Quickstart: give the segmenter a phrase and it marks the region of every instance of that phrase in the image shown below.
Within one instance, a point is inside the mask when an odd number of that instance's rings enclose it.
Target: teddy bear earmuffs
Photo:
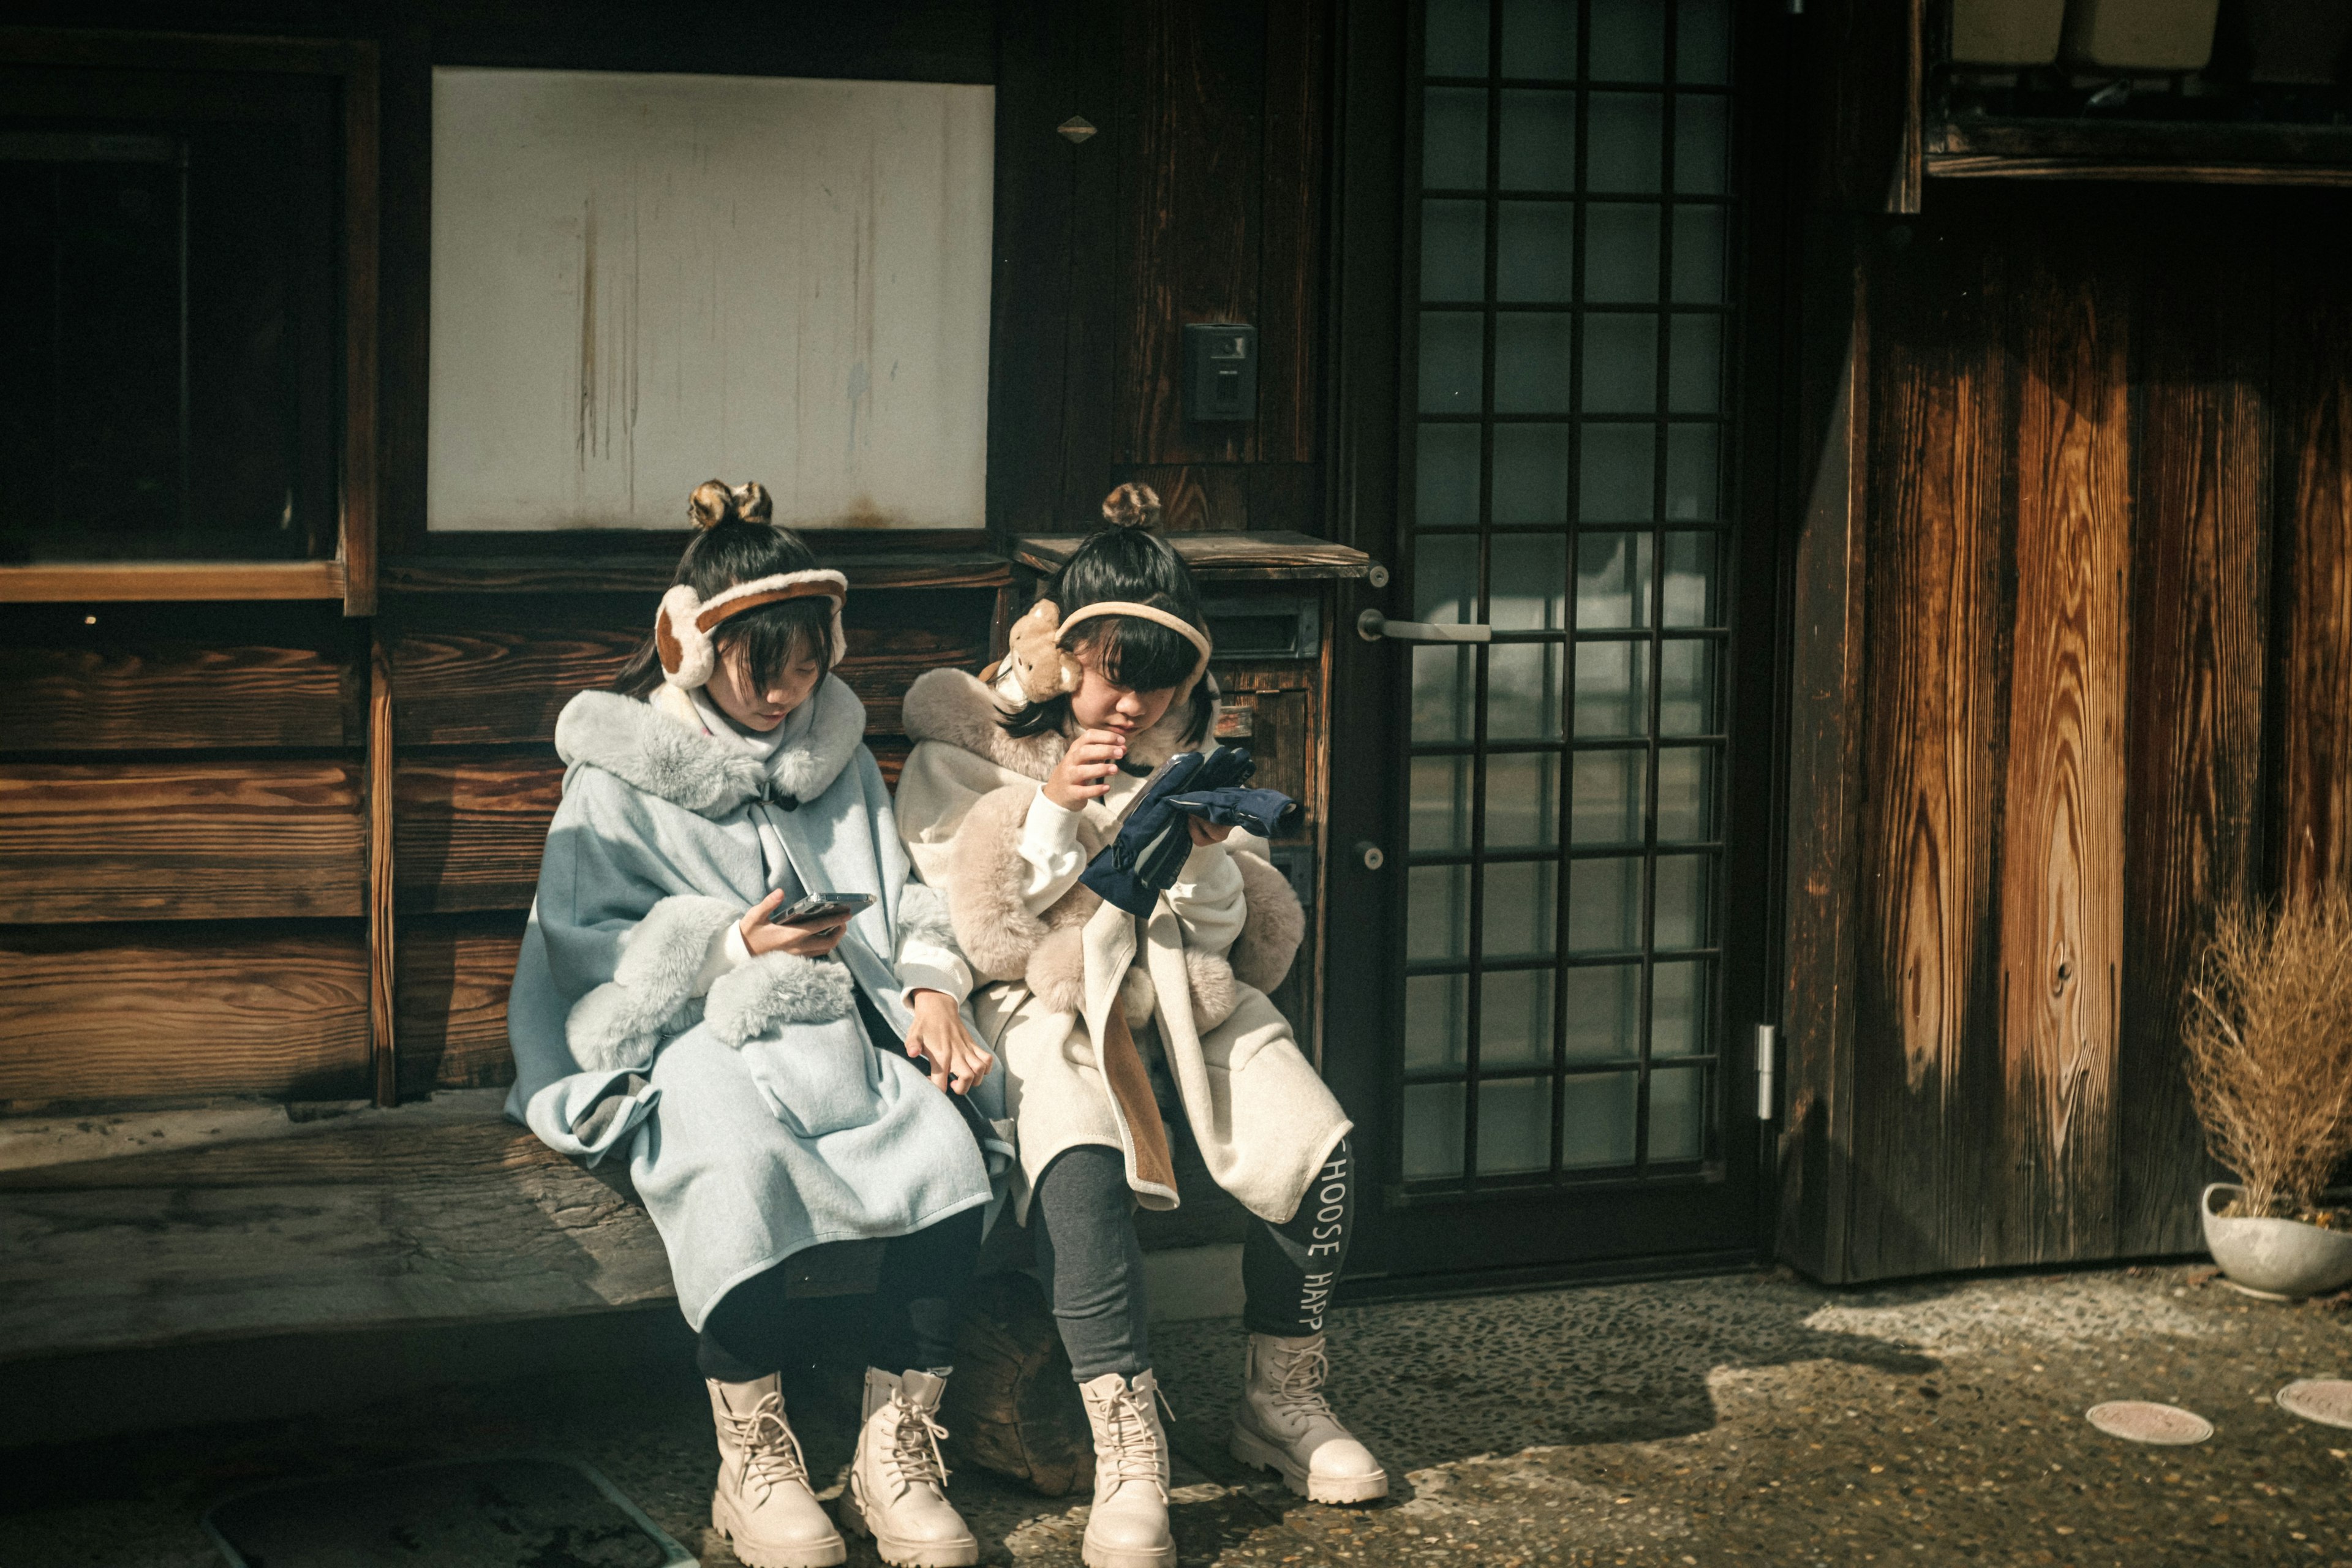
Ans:
[[[1102,601],[1083,607],[1065,618],[1055,601],[1040,599],[1013,625],[1008,635],[1007,661],[1024,697],[1033,704],[1076,693],[1083,681],[1084,669],[1065,645],[1071,629],[1090,618],[1117,616],[1145,619],[1174,630],[1192,643],[1199,654],[1193,670],[1178,689],[1177,702],[1187,700],[1207,668],[1213,646],[1205,632],[1180,616],[1152,605],[1125,601]],[[1149,487],[1131,483],[1119,486],[1103,503],[1105,521],[1117,527],[1151,527],[1160,514],[1160,500]]]
[[[717,627],[736,615],[784,600],[819,595],[833,599],[829,639],[832,663],[838,664],[847,652],[842,616],[848,584],[843,573],[828,569],[811,569],[774,574],[740,583],[703,601],[689,584],[675,584],[665,593],[656,613],[656,642],[667,685],[690,690],[705,685],[715,670]],[[772,504],[764,487],[755,482],[730,489],[716,479],[698,487],[689,499],[689,515],[697,527],[706,531],[730,521],[770,524]]]

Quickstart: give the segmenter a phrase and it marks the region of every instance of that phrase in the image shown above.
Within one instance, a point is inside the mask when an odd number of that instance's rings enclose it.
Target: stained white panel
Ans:
[[[713,476],[767,484],[781,522],[977,528],[983,520],[994,89],[971,85],[443,68],[435,71],[428,524],[435,530],[680,526],[691,487]]]

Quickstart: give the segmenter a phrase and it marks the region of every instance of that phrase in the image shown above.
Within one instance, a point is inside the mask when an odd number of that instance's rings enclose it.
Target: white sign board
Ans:
[[[925,83],[441,68],[435,69],[428,521],[434,531],[682,526],[692,487],[709,478],[766,484],[781,521],[803,526],[981,527],[983,517],[992,190],[993,88]]]

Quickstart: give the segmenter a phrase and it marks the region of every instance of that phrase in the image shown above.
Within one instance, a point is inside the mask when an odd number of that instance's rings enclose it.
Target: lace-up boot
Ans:
[[[1321,1390],[1328,1371],[1323,1335],[1285,1338],[1254,1333],[1250,1336],[1244,1401],[1235,1413],[1230,1451],[1241,1462],[1278,1471],[1291,1489],[1318,1503],[1367,1502],[1388,1495],[1388,1482],[1381,1463],[1337,1420]]]
[[[739,1560],[751,1568],[830,1568],[845,1561],[845,1544],[815,1497],[798,1440],[786,1422],[778,1377],[772,1374],[751,1383],[732,1384],[707,1379],[721,1460],[711,1511],[712,1527],[727,1538]]]
[[[1096,1459],[1094,1500],[1082,1542],[1081,1559],[1087,1568],[1173,1568],[1177,1553],[1169,1527],[1170,1452],[1160,1414],[1160,1398],[1153,1373],[1147,1370],[1129,1380],[1111,1372],[1079,1386],[1092,1431]]]
[[[854,1534],[873,1536],[883,1562],[902,1568],[958,1568],[979,1562],[977,1539],[945,1496],[947,1474],[938,1443],[948,1432],[935,1418],[945,1383],[940,1377],[918,1370],[897,1376],[868,1367],[866,1378],[861,1428],[841,1511],[843,1524]]]

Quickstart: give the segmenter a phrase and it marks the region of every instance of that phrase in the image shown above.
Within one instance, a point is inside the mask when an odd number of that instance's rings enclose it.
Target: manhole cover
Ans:
[[[2096,1405],[2086,1413],[2086,1418],[2096,1428],[2114,1436],[2145,1444],[2179,1446],[2200,1443],[2211,1437],[2214,1429],[2210,1422],[2193,1413],[2175,1406],[2141,1401],[2121,1401]]]
[[[2352,1428],[2352,1381],[2339,1380],[2300,1380],[2285,1386],[2276,1394],[2276,1403],[2290,1413],[2311,1421],[2339,1427]]]
[[[205,1515],[204,1525],[231,1568],[411,1568],[421,1563],[442,1568],[666,1568],[696,1561],[600,1474],[581,1462],[554,1455],[516,1454],[411,1467],[384,1472],[320,1479],[270,1487],[223,1502]]]

